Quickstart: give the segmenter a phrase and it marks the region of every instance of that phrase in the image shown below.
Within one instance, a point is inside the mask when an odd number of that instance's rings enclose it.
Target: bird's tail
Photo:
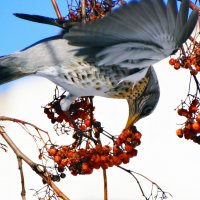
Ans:
[[[10,62],[12,58],[8,56],[1,56],[0,59],[0,85],[1,85],[8,82],[21,78],[25,76],[27,76],[27,74],[26,73],[22,73],[24,72],[18,67],[14,64],[10,64],[13,62]]]

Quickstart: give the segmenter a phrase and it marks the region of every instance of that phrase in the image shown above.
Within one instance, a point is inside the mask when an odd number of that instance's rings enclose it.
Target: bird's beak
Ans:
[[[129,116],[125,129],[127,129],[133,126],[138,120],[140,116],[140,114],[139,113],[135,113],[133,116]]]

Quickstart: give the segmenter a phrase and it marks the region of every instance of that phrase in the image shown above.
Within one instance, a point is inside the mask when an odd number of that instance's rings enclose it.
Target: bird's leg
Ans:
[[[62,111],[64,111],[64,112],[68,110],[71,104],[77,97],[69,93],[69,94],[62,99],[61,98],[60,104],[60,108],[61,106]]]

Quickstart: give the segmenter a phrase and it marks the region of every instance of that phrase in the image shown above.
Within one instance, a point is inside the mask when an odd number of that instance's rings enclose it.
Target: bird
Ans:
[[[168,0],[166,4],[163,0],[133,0],[108,14],[104,17],[97,20],[68,27],[49,18],[26,14],[14,14],[17,16],[29,20],[58,26],[63,29],[59,34],[42,40],[20,51],[4,56],[0,57],[0,85],[26,76],[32,75],[44,77],[60,86],[70,94],[61,102],[61,109],[67,110],[70,104],[76,97],[85,96],[101,96],[111,98],[126,99],[129,107],[129,116],[125,128],[130,128],[139,120],[151,114],[158,102],[160,94],[159,83],[153,65],[154,64],[178,51],[190,36],[197,22],[198,16],[198,11],[194,10],[189,13],[189,0],[182,0],[179,10],[176,0]]]

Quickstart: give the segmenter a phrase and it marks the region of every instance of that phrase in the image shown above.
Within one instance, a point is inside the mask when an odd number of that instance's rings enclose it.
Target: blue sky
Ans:
[[[53,7],[50,0],[34,0],[30,1],[24,0],[1,0],[0,9],[1,16],[0,18],[0,22],[2,26],[1,28],[0,47],[0,55],[4,55],[22,49],[27,46],[41,39],[58,33],[59,29],[55,27],[42,24],[34,23],[25,20],[19,19],[12,14],[15,13],[20,13],[35,14],[47,16],[52,17],[56,17]],[[66,1],[58,1],[60,6],[65,8]],[[63,12],[65,15],[64,11],[63,9]]]

